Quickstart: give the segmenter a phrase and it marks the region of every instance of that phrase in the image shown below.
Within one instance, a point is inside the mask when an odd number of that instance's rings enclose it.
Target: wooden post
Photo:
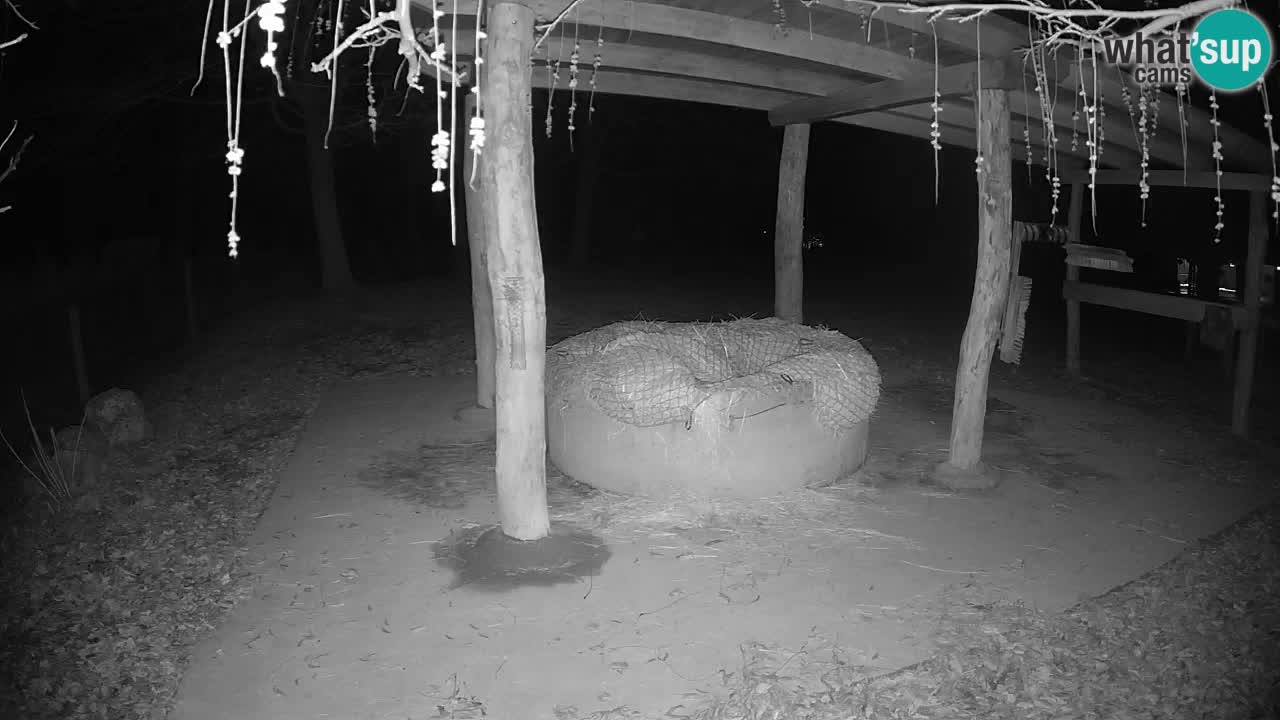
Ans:
[[[1263,270],[1268,241],[1267,209],[1269,198],[1265,192],[1251,192],[1250,197],[1250,218],[1247,256],[1245,268],[1244,289],[1245,324],[1240,333],[1234,388],[1232,423],[1232,434],[1247,438],[1249,426],[1249,414],[1260,329],[1260,316]]]
[[[550,532],[545,483],[546,442],[544,384],[546,341],[546,317],[544,279],[534,200],[532,131],[530,114],[531,54],[534,35],[532,9],[518,2],[500,0],[490,7],[482,106],[486,120],[486,143],[481,164],[486,253],[496,332],[496,470],[499,517],[504,534],[518,540],[536,540]]]
[[[1080,301],[1069,298],[1066,302],[1067,322],[1066,353],[1066,365],[1069,374],[1075,377],[1081,376],[1080,349]],[[1086,187],[1083,183],[1073,183],[1070,187],[1070,196],[1068,214],[1068,242],[1080,243],[1084,203]],[[1067,264],[1065,282],[1074,283],[1079,280],[1079,266]]]
[[[981,120],[979,127],[979,148],[985,155],[982,171],[978,174],[979,224],[979,242],[977,266],[969,317],[963,337],[957,374],[950,440],[950,457],[939,472],[939,479],[954,487],[989,487],[995,483],[979,469],[982,446],[989,374],[1009,286],[1012,240],[1012,174],[1008,90],[985,90],[978,91],[978,104]]]
[[[793,124],[785,126],[783,143],[779,164],[777,207],[775,230],[775,317],[797,323],[803,322],[803,246],[805,188],[810,132],[810,124]]]
[[[474,171],[475,155],[468,149],[463,151],[464,157],[462,182],[464,189],[472,300],[476,374],[477,405],[482,408],[493,408],[495,403],[495,339],[493,299],[489,282],[486,258],[487,235],[484,220],[482,184],[480,174]],[[468,128],[475,109],[475,94],[468,92],[465,99],[463,127]],[[468,140],[462,147],[469,148],[469,134],[461,134]]]
[[[81,407],[86,406],[90,396],[90,388],[88,379],[86,358],[84,350],[80,308],[78,303],[74,302],[68,306],[69,335],[73,358],[74,368]]]

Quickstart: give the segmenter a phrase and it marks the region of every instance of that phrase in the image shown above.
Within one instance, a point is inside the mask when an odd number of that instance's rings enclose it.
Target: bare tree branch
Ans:
[[[24,41],[28,38],[28,33],[22,33],[16,37],[6,41],[0,42],[0,50],[16,45]]]
[[[12,0],[5,0],[6,4],[18,19],[20,20],[33,30],[39,30],[40,28],[23,14],[14,3]]]
[[[0,172],[0,183],[3,183],[6,178],[16,170],[21,160],[22,155],[34,137],[34,135],[28,135],[22,144],[10,158],[6,168],[3,172]],[[0,144],[0,151],[7,144],[17,127],[17,123],[15,122],[4,142]]]

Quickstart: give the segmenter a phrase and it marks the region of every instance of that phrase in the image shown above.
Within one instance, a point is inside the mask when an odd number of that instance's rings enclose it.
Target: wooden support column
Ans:
[[[1250,192],[1250,220],[1244,282],[1244,302],[1245,322],[1240,334],[1233,399],[1232,430],[1233,434],[1240,437],[1247,437],[1249,428],[1249,414],[1260,329],[1263,268],[1267,249],[1269,228],[1267,222],[1268,192]]]
[[[475,353],[477,405],[482,408],[495,408],[495,334],[493,300],[489,282],[486,258],[487,233],[485,226],[480,174],[473,169],[477,157],[468,149],[464,149],[463,176],[459,179],[463,183],[470,264],[471,291]],[[459,138],[467,138],[462,147],[469,148],[469,124],[476,106],[476,95],[468,91],[464,105],[464,116]]]
[[[546,440],[544,386],[546,323],[544,275],[534,206],[532,124],[530,115],[531,55],[534,36],[533,11],[521,3],[501,0],[490,7],[482,104],[486,120],[486,143],[482,162],[486,256],[496,330],[496,474],[499,517],[504,534],[518,540],[536,540],[549,534],[545,480]]]
[[[1069,374],[1075,377],[1081,376],[1080,349],[1080,301],[1069,297],[1066,301],[1067,323],[1066,352],[1066,365]],[[1074,243],[1080,242],[1086,184],[1073,182],[1070,187],[1070,196],[1068,214],[1068,241]],[[1065,280],[1068,285],[1073,285],[1079,281],[1079,266],[1067,265]]]
[[[776,222],[775,227],[775,302],[774,315],[781,319],[797,323],[803,323],[803,245],[805,189],[810,132],[810,124],[792,124],[785,126],[779,169]]]
[[[978,175],[979,246],[974,287],[969,316],[961,345],[950,438],[950,456],[937,470],[937,479],[948,486],[960,488],[984,488],[996,485],[996,478],[980,465],[990,368],[1009,287],[1012,241],[1012,170],[1008,90],[985,90],[978,91],[978,106],[981,118],[978,130],[979,147],[985,156],[982,171]]]

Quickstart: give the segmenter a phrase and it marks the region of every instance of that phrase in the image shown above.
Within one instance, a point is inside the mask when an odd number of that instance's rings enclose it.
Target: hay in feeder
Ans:
[[[773,396],[787,402],[812,402],[816,420],[827,431],[836,435],[871,417],[880,393],[880,374],[874,359],[860,343],[838,332],[804,326],[777,319],[742,319],[723,323],[669,323],[632,321],[613,324],[562,341],[548,350],[547,369],[548,407],[555,407],[579,389],[606,415],[629,426],[644,427],[691,421],[696,410],[711,397],[718,394]]]

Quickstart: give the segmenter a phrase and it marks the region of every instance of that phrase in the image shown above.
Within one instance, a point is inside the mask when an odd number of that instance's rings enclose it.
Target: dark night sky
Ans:
[[[211,77],[193,98],[185,92],[194,78],[205,5],[193,1],[96,3],[62,0],[31,7],[43,31],[5,54],[0,71],[6,110],[38,133],[21,169],[3,187],[3,196],[15,206],[1,226],[9,262],[22,263],[41,255],[62,258],[125,236],[155,235],[175,254],[193,250],[208,262],[223,262],[227,207],[221,77]],[[599,95],[593,126],[604,146],[595,217],[596,238],[619,262],[662,261],[670,249],[690,250],[712,264],[739,257],[752,264],[769,261],[781,131],[770,127],[761,112]],[[970,278],[976,218],[971,152],[949,148],[941,154],[941,199],[934,204],[934,155],[925,141],[825,123],[813,131],[808,188],[807,231],[823,238],[827,251],[854,260],[912,264],[929,276]],[[422,175],[406,190],[401,156],[417,147],[420,174],[429,170],[429,129],[421,122],[371,144],[367,132],[350,138],[336,151],[345,228],[356,273],[372,280],[397,268],[429,273],[448,264],[447,203],[425,191],[430,179]],[[275,101],[251,54],[253,73],[241,139],[248,152],[241,194],[245,264],[271,257],[312,257],[306,158],[295,111]],[[1149,207],[1150,228],[1139,232],[1136,188],[1118,188],[1100,199],[1103,239],[1133,235],[1140,243],[1180,246],[1204,241],[1213,225],[1211,193],[1161,189]],[[571,231],[579,154],[569,150],[563,113],[550,140],[542,135],[545,94],[534,98],[539,208],[545,254],[554,263]],[[1038,168],[1029,187],[1018,187],[1015,218],[1047,220],[1047,191]],[[1255,92],[1228,108],[1244,129],[1259,133],[1261,109]],[[1233,202],[1229,214],[1228,244],[1243,240],[1243,202]],[[406,236],[405,207],[417,205],[418,242]],[[0,31],[10,37],[16,22],[7,16]],[[1015,166],[1015,178],[1026,181],[1026,167]]]

